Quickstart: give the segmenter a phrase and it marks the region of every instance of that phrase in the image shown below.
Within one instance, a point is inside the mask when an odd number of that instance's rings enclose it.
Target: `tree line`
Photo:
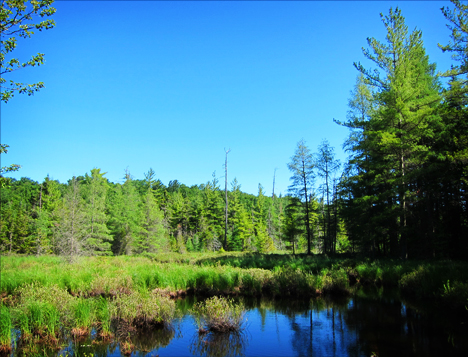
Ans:
[[[350,157],[343,167],[335,158],[332,148],[325,139],[312,154],[304,140],[300,140],[288,166],[292,174],[288,195],[267,197],[260,184],[257,196],[243,193],[236,179],[223,193],[216,176],[205,184],[188,187],[174,180],[166,186],[156,179],[154,171],[150,169],[143,180],[136,180],[126,171],[124,184],[109,182],[98,167],[84,176],[71,178],[66,185],[47,178],[41,183],[26,179],[8,181],[2,177],[0,242],[2,251],[25,253],[92,254],[137,254],[163,251],[234,250],[268,252],[280,249],[311,253],[359,252],[373,256],[466,258],[468,254],[468,208],[467,204],[468,122],[467,99],[468,49],[468,5],[452,0],[452,7],[441,8],[448,23],[451,39],[447,45],[439,45],[442,51],[451,53],[456,64],[444,73],[438,73],[426,52],[419,29],[410,32],[399,9],[390,9],[388,15],[380,15],[387,34],[384,41],[368,38],[368,48],[362,51],[375,68],[366,68],[362,63],[354,63],[358,76],[349,100],[347,120],[335,122],[350,129],[350,134],[344,145]],[[15,41],[8,39],[1,60],[3,73],[11,72],[17,61],[4,63],[4,55],[13,50]],[[36,16],[43,10],[48,17],[54,13],[49,0],[37,2]],[[3,92],[1,99],[7,103],[15,91],[13,87]],[[15,24],[7,21],[12,11],[1,26],[9,31]],[[18,164],[2,168],[3,173],[19,169]],[[54,22],[40,22],[44,29],[50,28]],[[8,146],[3,144],[0,151],[6,153]]]
[[[291,196],[266,196],[263,187],[259,184],[258,195],[243,193],[240,185],[235,178],[227,192],[228,201],[227,228],[226,230],[225,195],[214,172],[211,181],[189,187],[173,179],[167,186],[155,177],[155,172],[151,169],[144,175],[144,179],[134,179],[130,172],[126,171],[123,183],[111,183],[98,167],[83,176],[73,177],[65,184],[47,177],[40,183],[27,178],[11,179],[1,191],[1,223],[0,244],[3,252],[29,254],[58,254],[68,256],[91,255],[110,255],[154,253],[172,251],[182,252],[223,250],[270,252],[280,249],[303,250],[307,243],[299,229],[291,235],[290,228],[292,224],[297,228],[303,226],[291,212],[297,201]],[[315,201],[315,208],[321,205]]]

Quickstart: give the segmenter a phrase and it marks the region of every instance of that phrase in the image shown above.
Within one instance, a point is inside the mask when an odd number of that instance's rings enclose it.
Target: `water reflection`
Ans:
[[[193,305],[196,299],[190,298],[176,302],[181,316],[172,326],[133,333],[130,338],[135,347],[132,356],[245,356],[347,356],[356,357],[376,355],[380,357],[391,356],[413,356],[468,355],[468,313],[456,320],[433,308],[428,315],[422,312],[412,304],[407,304],[399,298],[397,292],[379,288],[365,288],[355,292],[353,296],[337,299],[279,299],[239,298],[247,310],[245,328],[241,333],[199,335],[194,320],[187,312]],[[71,341],[69,346],[61,351],[61,355],[75,356],[122,357],[118,342],[102,343],[93,336],[84,341]],[[14,356],[22,355],[18,348]],[[49,356],[57,356],[56,351]]]
[[[195,334],[193,338],[190,347],[190,352],[195,356],[219,357],[230,356],[245,356],[245,351],[248,344],[248,339],[247,334],[243,331],[238,332],[222,333]]]
[[[157,350],[161,348],[169,345],[173,339],[175,335],[175,328],[172,326],[165,326],[161,328],[140,330],[129,338],[135,346],[136,354],[138,356],[143,356],[150,351]]]

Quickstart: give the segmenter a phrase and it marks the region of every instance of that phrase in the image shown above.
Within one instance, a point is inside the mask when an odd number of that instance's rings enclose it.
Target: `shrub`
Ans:
[[[337,270],[331,270],[329,271],[325,270],[321,280],[322,286],[322,291],[325,293],[329,293],[348,294],[348,276],[346,271],[342,268],[341,268]]]
[[[243,306],[239,305],[235,305],[231,299],[214,296],[213,297],[202,302],[195,304],[192,309],[191,312],[194,316],[200,332],[210,331],[219,332],[237,331],[241,329],[245,312]]]

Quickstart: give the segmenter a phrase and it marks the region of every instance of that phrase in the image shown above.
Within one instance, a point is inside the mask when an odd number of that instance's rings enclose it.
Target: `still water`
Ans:
[[[440,311],[435,307],[425,308],[415,308],[413,303],[402,302],[395,292],[389,292],[382,289],[361,289],[349,297],[336,299],[325,299],[295,300],[241,299],[247,310],[242,333],[199,335],[194,320],[186,311],[194,304],[194,298],[177,301],[182,316],[175,320],[171,327],[147,332],[131,337],[136,349],[131,356],[247,356],[440,356],[468,356],[468,311],[463,312],[454,317]],[[59,353],[63,356],[87,356],[118,357],[122,356],[117,343],[102,345],[93,344],[93,339],[70,345]]]

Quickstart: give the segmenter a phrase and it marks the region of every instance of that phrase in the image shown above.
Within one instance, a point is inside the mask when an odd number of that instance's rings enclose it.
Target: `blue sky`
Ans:
[[[60,1],[56,3],[56,27],[19,42],[15,55],[23,60],[38,52],[46,53],[44,66],[14,72],[15,80],[29,83],[43,81],[46,87],[32,97],[17,95],[7,104],[1,103],[1,142],[11,145],[8,154],[2,156],[2,166],[17,163],[23,167],[11,177],[27,177],[41,182],[47,175],[62,182],[99,167],[112,182],[122,182],[126,167],[136,179],[143,179],[150,166],[165,185],[174,178],[189,186],[209,182],[214,170],[223,188],[225,149],[229,148],[228,181],[236,177],[243,191],[256,194],[261,182],[267,195],[271,194],[274,171],[277,167],[275,193],[286,193],[290,175],[287,166],[299,140],[303,138],[314,153],[322,139],[328,139],[342,163],[348,155],[341,149],[349,131],[334,123],[332,119],[345,120],[348,100],[358,74],[352,63],[360,61],[368,68],[375,68],[364,58],[361,47],[367,47],[366,37],[373,37],[384,42],[386,33],[379,14],[388,14],[389,8],[399,6],[410,29],[421,28],[427,53],[440,71],[448,69],[451,63],[450,54],[443,54],[436,45],[449,43],[449,31],[439,8],[452,5],[446,1],[301,1],[297,2],[153,1]]]

